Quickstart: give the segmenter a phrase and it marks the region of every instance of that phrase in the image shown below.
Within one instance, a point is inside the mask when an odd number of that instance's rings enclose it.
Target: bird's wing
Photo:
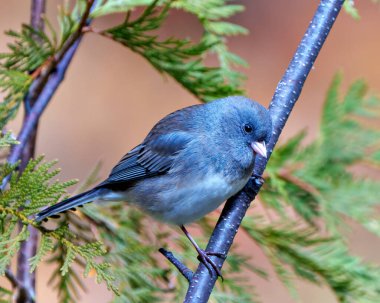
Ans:
[[[139,179],[153,176],[167,172],[171,167],[176,156],[179,152],[185,148],[188,143],[192,140],[192,136],[189,133],[178,131],[165,134],[155,134],[136,147],[126,154],[112,170],[107,180],[106,180],[100,185],[109,185],[117,183],[126,183],[139,180]]]

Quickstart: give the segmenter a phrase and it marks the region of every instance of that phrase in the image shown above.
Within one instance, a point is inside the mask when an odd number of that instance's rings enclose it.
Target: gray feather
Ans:
[[[178,153],[183,150],[192,139],[192,136],[188,133],[178,131],[167,134],[152,131],[150,138],[146,140],[140,145],[136,147],[124,156],[116,166],[114,167],[109,176],[100,186],[104,186],[119,183],[129,183],[143,178],[155,176],[167,172],[171,167]]]
[[[35,221],[40,222],[46,218],[52,217],[56,217],[57,214],[61,213],[76,207],[93,201],[98,198],[100,193],[104,189],[98,189],[96,188],[89,191],[80,194],[60,202],[54,205],[49,207],[37,214]]]

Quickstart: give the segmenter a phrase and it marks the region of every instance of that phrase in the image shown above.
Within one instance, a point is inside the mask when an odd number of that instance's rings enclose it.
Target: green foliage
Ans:
[[[321,209],[325,214],[326,224],[331,227],[338,226],[339,222],[334,218],[338,214],[350,217],[367,227],[376,215],[373,207],[379,203],[377,190],[378,182],[370,179],[357,176],[348,168],[363,163],[371,164],[374,153],[378,152],[379,148],[377,144],[380,138],[380,132],[370,127],[363,119],[375,119],[379,117],[379,100],[373,97],[366,98],[367,89],[363,81],[357,81],[349,89],[342,101],[338,99],[338,89],[342,78],[338,75],[334,80],[329,90],[323,115],[320,138],[306,149],[302,155],[304,161],[309,154],[319,155],[312,161],[308,161],[303,169],[298,171],[297,175],[316,188],[321,193]],[[371,230],[379,235],[380,230]]]
[[[326,98],[319,135],[315,141],[306,146],[302,146],[302,141],[306,134],[301,133],[275,150],[267,169],[268,180],[260,194],[260,199],[268,211],[277,213],[276,220],[269,222],[262,217],[245,220],[243,226],[267,255],[280,279],[295,292],[293,285],[296,276],[318,284],[328,284],[340,302],[377,302],[380,296],[380,270],[378,266],[368,265],[358,258],[351,255],[346,245],[345,234],[347,227],[343,218],[351,218],[376,235],[380,236],[379,214],[377,208],[380,202],[378,196],[379,182],[368,178],[363,178],[354,173],[352,167],[374,163],[379,150],[380,131],[371,127],[369,121],[379,118],[380,100],[374,97],[367,97],[367,89],[363,81],[357,81],[349,88],[344,98],[339,98],[339,91],[341,76],[337,75],[333,81]],[[298,215],[289,217],[289,206]]]
[[[17,224],[16,220],[11,221],[7,226],[2,217],[2,226],[3,232],[0,239],[0,251],[1,255],[0,260],[0,275],[4,275],[7,267],[10,263],[12,259],[12,257],[16,254],[20,247],[22,241],[28,238],[29,233],[25,225],[17,235],[12,237],[12,233],[16,231]]]
[[[95,7],[94,8],[91,13],[91,17],[95,18],[98,17],[110,14],[117,13],[126,13],[132,10],[137,7],[150,5],[152,2],[152,0],[102,0],[97,2]]]
[[[343,5],[343,7],[347,14],[351,16],[353,19],[358,20],[360,19],[360,16],[357,8],[356,8],[353,0],[346,0]]]
[[[231,63],[243,65],[244,61],[237,56],[227,51],[223,38],[225,36],[246,33],[242,27],[226,22],[212,22],[208,19],[202,19],[205,30],[204,36],[198,44],[186,39],[169,38],[161,40],[153,32],[162,26],[169,13],[170,3],[165,5],[160,11],[154,2],[136,19],[131,21],[131,15],[127,15],[126,19],[122,24],[103,32],[103,34],[121,43],[148,60],[158,71],[163,72],[171,76],[184,87],[200,99],[207,101],[228,95],[241,94],[242,92],[238,87],[242,79],[241,75],[231,69]],[[208,67],[203,64],[203,57],[209,52],[216,52],[222,67]],[[176,7],[182,8],[201,17],[202,15],[197,6],[191,2],[179,1]]]
[[[359,11],[356,6],[354,0],[345,0],[343,4],[343,8],[347,14],[351,16],[352,18],[356,20],[360,20],[361,18]],[[373,3],[376,4],[380,3],[380,1],[378,0],[372,0]]]
[[[246,65],[244,60],[229,51],[226,44],[226,37],[230,35],[246,34],[246,30],[241,26],[220,20],[229,17],[243,10],[243,6],[226,4],[226,1],[215,0],[201,1],[186,1],[104,0],[95,2],[91,15],[94,18],[115,13],[128,13],[125,22],[113,28],[101,32],[128,47],[145,58],[159,71],[172,77],[186,89],[202,100],[208,101],[220,97],[242,93],[240,86],[244,76],[233,69],[233,65]],[[33,82],[47,66],[54,63],[58,54],[67,40],[78,28],[80,20],[86,6],[86,1],[81,0],[76,2],[72,9],[67,1],[59,10],[58,18],[59,30],[54,29],[49,20],[45,19],[49,34],[34,29],[27,25],[23,25],[20,32],[8,31],[7,34],[15,40],[8,45],[9,52],[0,54],[0,86],[6,93],[6,97],[0,105],[0,125],[2,129],[8,121],[14,117]],[[192,42],[188,39],[173,38],[161,39],[153,32],[163,26],[166,19],[172,7],[186,11],[198,17],[204,29],[204,34],[200,42],[196,43]],[[210,67],[206,66],[203,61],[209,53],[216,53],[221,66]],[[130,12],[135,8],[141,6],[147,6],[146,10],[134,21],[130,21]]]
[[[82,280],[80,276],[77,272],[78,268],[83,269],[84,263],[77,258],[74,259],[76,266],[68,267],[64,275],[62,274],[63,272],[64,265],[70,257],[66,255],[68,250],[61,242],[56,242],[53,251],[53,255],[49,258],[48,262],[55,266],[48,283],[52,287],[57,290],[58,294],[59,302],[67,303],[72,302],[78,302],[80,298],[80,291],[84,291],[86,290],[83,284]]]
[[[106,208],[95,204],[87,205],[83,210],[87,219],[97,226],[97,230],[102,241],[113,249],[107,254],[106,259],[111,265],[111,271],[119,282],[120,296],[115,296],[113,302],[157,302],[161,301],[182,302],[187,282],[171,265],[162,265],[162,259],[157,251],[160,246],[170,247],[185,264],[191,268],[195,268],[197,263],[196,255],[193,248],[186,237],[177,234],[179,230],[170,228],[152,220],[133,208],[126,207],[124,202],[116,202]],[[218,285],[210,302],[255,302],[252,298],[252,286],[247,286],[239,273],[244,268],[253,272],[259,271],[250,265],[247,258],[232,252],[229,256],[224,273],[231,276],[238,275],[235,279],[229,279]],[[201,231],[210,230],[215,221],[209,222],[203,219]],[[204,240],[198,239],[205,246]]]
[[[29,260],[30,262],[30,271],[32,272],[36,269],[38,265],[43,259],[46,255],[46,254],[51,252],[53,250],[54,246],[52,239],[46,235],[42,234],[40,242],[39,247],[35,256],[34,256]]]
[[[208,302],[258,302],[258,297],[255,291],[254,285],[248,283],[247,275],[257,274],[261,277],[266,277],[266,273],[259,268],[251,264],[250,256],[236,252],[236,246],[230,250],[223,269],[223,275],[230,278],[224,280],[223,283],[217,283]],[[174,251],[176,256],[189,268],[195,270],[198,264],[195,251],[187,238],[181,232],[180,236],[176,236],[174,244],[169,242],[167,245],[169,249]],[[197,227],[198,233],[204,235],[210,235],[217,221],[217,217],[209,216],[198,222]],[[176,292],[172,301],[177,302],[182,302],[188,287],[188,282],[181,275],[176,281]],[[195,239],[200,247],[205,247],[207,243],[207,239],[203,236]],[[162,242],[161,238],[158,239]]]
[[[324,107],[319,136],[310,144],[304,145],[305,132],[301,133],[275,150],[266,172],[268,180],[260,194],[260,202],[266,211],[245,219],[243,226],[249,237],[261,247],[279,277],[294,295],[297,277],[319,285],[328,285],[340,302],[378,303],[380,295],[380,278],[379,267],[366,263],[351,254],[347,247],[345,235],[347,227],[343,218],[353,219],[375,235],[380,236],[378,181],[354,174],[353,166],[370,164],[376,170],[380,169],[379,131],[370,127],[369,121],[380,118],[380,103],[377,97],[367,97],[367,90],[363,81],[355,81],[343,98],[339,97],[340,78],[338,74],[329,90]],[[0,194],[0,275],[4,273],[23,242],[29,237],[28,227],[40,229],[41,239],[37,253],[29,260],[31,272],[45,259],[54,267],[50,283],[58,292],[60,302],[78,302],[81,292],[85,290],[80,275],[94,276],[116,294],[113,302],[131,302],[182,301],[188,283],[175,269],[165,263],[157,252],[157,247],[166,246],[192,270],[198,263],[193,249],[186,238],[121,203],[110,204],[106,207],[95,205],[86,206],[80,215],[65,214],[53,229],[49,230],[35,223],[32,218],[40,209],[56,203],[66,195],[66,189],[76,181],[60,182],[54,181],[60,170],[54,169],[55,162],[43,162],[42,156],[30,161],[23,174],[16,173],[16,166],[5,163],[0,166],[1,179],[11,174],[9,187]],[[246,29],[227,20],[245,8],[224,0],[185,0],[169,1],[135,0],[102,0],[95,3],[91,13],[92,18],[118,13],[127,14],[124,22],[112,28],[103,30],[85,29],[117,41],[143,57],[158,71],[172,77],[186,89],[204,101],[240,93],[243,76],[233,68],[247,63],[227,48],[227,37],[247,33]],[[0,106],[0,123],[2,128],[16,113],[34,81],[56,58],[66,41],[76,32],[87,1],[79,0],[72,7],[68,1],[59,9],[57,30],[46,20],[49,35],[24,25],[20,32],[9,31],[8,35],[15,40],[9,44],[9,52],[0,56],[0,86],[7,96]],[[257,302],[259,296],[252,285],[248,285],[244,275],[254,273],[264,278],[268,276],[267,272],[255,266],[250,257],[231,251],[224,269],[225,281],[218,284],[209,302]],[[189,39],[159,37],[158,32],[173,9],[180,10],[193,15],[199,20],[203,30],[202,38],[197,43]],[[199,223],[198,232],[203,235],[209,235],[216,220],[208,218]],[[8,131],[0,135],[0,149],[18,143]],[[351,1],[345,1],[345,9],[354,17],[358,14]],[[12,294],[8,289],[0,288],[0,300],[8,300]],[[218,65],[211,67],[204,62],[211,55],[218,57]],[[95,171],[79,191],[97,180]],[[206,236],[196,240],[204,247]],[[143,5],[145,9],[130,13]]]
[[[17,173],[13,173],[10,182],[10,189],[4,192],[0,197],[0,204],[4,207],[11,207],[15,209],[22,207],[23,209],[23,215],[28,216],[37,212],[42,207],[51,204],[57,203],[59,199],[65,192],[66,188],[76,183],[76,181],[61,182],[57,181],[49,184],[50,180],[59,173],[60,169],[49,170],[55,165],[56,161],[41,163],[44,157],[38,157],[38,158],[30,161],[22,175],[20,177]]]
[[[50,40],[47,35],[40,31],[38,31],[27,25],[22,25],[21,32],[11,31],[5,33],[14,39],[14,42],[8,44],[9,52],[0,54],[0,87],[5,91],[6,95],[5,99],[0,105],[0,126],[1,130],[9,120],[14,117],[20,104],[27,92],[33,80],[31,73],[41,66],[55,51],[55,47]]]
[[[124,203],[116,203],[103,212],[95,205],[85,209],[86,214],[99,226],[100,236],[102,240],[113,248],[106,258],[111,265],[113,274],[120,283],[121,293],[119,297],[115,297],[115,302],[155,302],[160,300],[160,295],[163,291],[159,287],[165,287],[167,271],[161,268],[158,264],[157,259],[157,243],[149,234],[149,229],[141,213],[131,209],[125,208]]]
[[[1,286],[0,287],[0,303],[8,303],[12,301],[13,292],[12,291]]]
[[[231,17],[244,10],[244,5],[231,4],[227,1],[223,0],[195,1],[188,0],[174,1],[173,6],[184,10],[197,16],[205,31],[204,33],[203,40],[211,45],[210,52],[216,54],[220,63],[220,73],[225,80],[235,87],[239,87],[239,84],[244,77],[244,76],[233,69],[234,66],[248,66],[247,62],[243,59],[235,54],[229,51],[226,42],[228,36],[241,35],[248,34],[248,30],[241,26],[230,22],[223,21],[223,19]],[[235,93],[231,92],[230,95]]]
[[[9,147],[12,145],[20,143],[14,138],[14,137],[12,133],[11,132],[7,132],[5,133],[1,133],[0,136],[0,148]]]
[[[75,234],[70,231],[67,224],[61,224],[56,230],[48,230],[40,226],[28,217],[35,214],[43,207],[56,203],[65,193],[66,188],[76,183],[76,180],[64,182],[52,181],[50,180],[58,174],[59,170],[55,169],[51,170],[56,161],[42,163],[43,157],[38,158],[30,161],[23,173],[20,175],[13,171],[9,185],[9,189],[0,194],[0,217],[1,223],[0,246],[0,274],[4,274],[5,270],[10,263],[12,258],[19,249],[21,242],[26,240],[29,236],[28,225],[38,228],[42,234],[41,242],[37,253],[30,261],[32,271],[37,267],[39,263],[54,247],[54,242],[58,242],[65,252],[65,256],[60,267],[61,274],[65,275],[70,272],[70,267],[77,258],[84,264],[84,275],[86,276],[93,270],[99,283],[104,281],[109,289],[117,293],[117,288],[114,284],[114,277],[108,272],[109,264],[106,262],[99,262],[98,258],[105,256],[106,250],[101,242],[80,238]],[[15,166],[11,167],[6,165],[1,167],[3,176],[8,175]],[[17,224],[19,220],[23,225],[22,229],[18,231]]]
[[[352,256],[343,242],[337,238],[320,238],[318,230],[306,227],[301,229],[299,222],[266,224],[262,218],[247,218],[244,223],[244,227],[255,241],[260,245],[270,261],[279,277],[290,289],[294,294],[295,290],[294,284],[296,276],[317,284],[325,283],[330,286],[336,295],[340,302],[376,302],[379,297],[380,292],[380,268],[370,265],[364,263],[360,258]]]
[[[128,13],[125,22],[111,29],[105,30],[103,34],[111,37],[145,58],[159,71],[170,75],[185,88],[202,100],[209,101],[217,98],[235,94],[241,94],[243,90],[239,89],[244,76],[232,68],[235,66],[247,66],[246,62],[235,54],[229,51],[226,43],[228,36],[246,34],[247,30],[241,26],[224,20],[244,10],[244,6],[232,4],[225,0],[208,0],[198,1],[180,0],[176,1],[118,0],[98,1],[91,14],[92,18],[114,13]],[[161,39],[153,32],[163,26],[171,8],[176,8],[196,16],[204,29],[203,37],[199,43],[195,43],[187,39],[170,38],[166,39]],[[202,63],[208,54],[216,54],[220,66],[210,67]],[[136,7],[147,5],[148,7],[140,16],[131,22],[129,13]],[[163,6],[160,12],[158,6]]]

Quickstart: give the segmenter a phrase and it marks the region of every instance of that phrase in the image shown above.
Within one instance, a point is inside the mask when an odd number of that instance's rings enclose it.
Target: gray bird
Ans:
[[[248,181],[252,173],[256,154],[266,157],[267,153],[266,146],[271,137],[272,125],[269,111],[260,104],[242,96],[234,96],[213,101],[209,103],[190,106],[167,115],[154,126],[142,143],[127,153],[113,169],[107,179],[92,189],[51,206],[37,214],[35,221],[39,222],[57,214],[95,200],[108,201],[127,201],[158,220],[171,224],[179,225],[196,249],[200,258],[207,266],[211,265],[220,276],[220,272],[209,256],[218,254],[206,252],[197,245],[185,228],[185,224],[196,221],[215,209],[226,200],[241,190]]]

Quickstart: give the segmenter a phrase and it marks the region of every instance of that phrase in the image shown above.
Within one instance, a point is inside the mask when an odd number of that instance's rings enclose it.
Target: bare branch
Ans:
[[[166,257],[178,270],[188,281],[190,283],[193,276],[193,272],[188,268],[174,256],[172,252],[165,250],[167,249],[161,248],[160,247],[159,251],[162,255]]]
[[[36,254],[38,239],[39,238],[38,231],[32,227],[28,227],[30,236],[27,240],[21,243],[17,258],[17,282],[19,283],[18,290],[16,297],[16,302],[34,302],[35,290],[35,273],[30,273],[28,260]],[[24,170],[30,158],[34,157],[37,135],[38,123],[36,123],[32,130],[28,139],[26,140],[24,149],[22,151],[21,158],[20,171]],[[31,15],[31,26],[37,30],[43,30],[44,25],[43,16],[46,7],[45,0],[32,0]],[[28,109],[35,104],[33,103],[28,104],[26,100],[24,100],[24,105],[25,109],[24,116],[24,121],[28,120],[29,113]],[[40,42],[38,37],[35,37],[38,42]],[[20,229],[22,228],[22,224],[20,223]]]
[[[6,269],[5,272],[5,277],[8,279],[12,286],[12,288],[18,288],[19,286],[19,282],[10,269]]]
[[[43,15],[45,12],[46,5],[45,1],[47,0],[32,0],[31,13],[31,18],[30,22],[32,27],[39,30],[43,30],[44,26]]]
[[[10,282],[15,293],[15,303],[25,303],[29,302],[30,303],[35,303],[34,294],[35,293],[31,294],[30,289],[26,288],[14,275],[11,271],[10,269],[6,269],[5,272],[5,276]]]
[[[330,31],[343,4],[344,0],[321,0],[317,10],[301,42],[298,47],[294,56],[284,75],[278,85],[269,108],[271,113],[273,124],[273,132],[271,140],[268,147],[268,159],[258,158],[255,164],[254,171],[254,176],[261,176],[265,168],[269,158],[295,103],[298,99],[305,81]],[[255,182],[256,178],[252,178],[241,192],[228,200],[225,206],[208,243],[206,250],[227,254],[230,248],[243,218],[251,202],[255,197],[261,188],[262,182]],[[217,279],[216,275],[210,275],[204,265],[200,264],[191,281],[184,302],[189,303],[198,303],[207,302]],[[221,268],[225,259],[215,258],[214,257],[213,261]]]

